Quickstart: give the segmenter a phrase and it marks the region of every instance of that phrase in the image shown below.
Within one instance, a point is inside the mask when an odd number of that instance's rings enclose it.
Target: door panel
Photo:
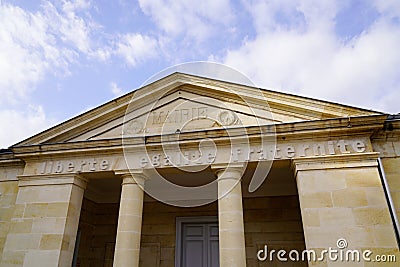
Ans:
[[[219,265],[219,235],[218,224],[214,223],[216,224],[209,224],[207,225],[208,241],[208,267],[218,267]]]
[[[204,241],[194,241],[193,240],[186,242],[186,243],[184,247],[184,266],[203,267],[204,262],[203,253]]]
[[[211,241],[210,243],[209,258],[208,256],[209,262],[209,267],[218,267],[219,265],[219,244],[218,240],[216,241]]]
[[[218,223],[183,223],[182,227],[181,240],[182,255],[181,260],[181,267],[219,267],[219,253],[218,230]]]

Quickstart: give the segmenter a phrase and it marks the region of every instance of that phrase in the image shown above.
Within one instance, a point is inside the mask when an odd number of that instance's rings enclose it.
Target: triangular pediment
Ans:
[[[175,73],[161,79],[56,126],[15,145],[19,146],[92,140],[100,140],[121,138],[123,134],[131,136],[169,134],[168,133],[197,131],[230,127],[248,127],[260,125],[291,123],[349,117],[379,115],[383,113],[287,94],[264,89],[180,73]]]
[[[180,90],[166,96],[148,105],[138,109],[132,108],[132,112],[127,112],[124,116],[108,123],[101,128],[97,128],[73,139],[71,141],[99,140],[117,138],[124,136],[159,135],[180,132],[187,132],[203,130],[224,128],[263,125],[278,123],[282,122],[275,119],[273,115],[266,110],[260,109],[256,107],[251,107],[242,103],[234,103],[222,101],[216,98],[201,95],[185,91],[189,88],[181,88]]]

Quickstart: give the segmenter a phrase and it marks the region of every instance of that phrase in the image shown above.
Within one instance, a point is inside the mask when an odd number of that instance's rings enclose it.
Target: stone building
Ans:
[[[190,266],[398,266],[400,260],[398,224],[400,213],[400,115],[394,115],[222,81],[179,73],[175,73],[161,79],[0,151],[0,263],[1,267],[22,266]],[[331,248],[352,257],[359,251],[362,257],[359,261],[329,258],[325,251]],[[317,258],[308,257],[300,259],[305,250],[316,252]],[[377,256],[388,261],[379,264]]]

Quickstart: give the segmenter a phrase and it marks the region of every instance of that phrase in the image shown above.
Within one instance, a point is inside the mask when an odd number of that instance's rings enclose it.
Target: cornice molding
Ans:
[[[388,116],[379,112],[353,107],[305,97],[292,95],[280,92],[244,85],[181,73],[174,73],[170,75],[127,94],[64,122],[19,143],[11,148],[40,144],[56,142],[67,142],[73,138],[103,125],[124,115],[127,107],[134,110],[139,109],[153,102],[161,97],[179,90],[185,90],[184,87],[190,87],[190,91],[202,92],[203,96],[207,91],[207,96],[216,96],[220,99],[224,99],[228,102],[232,102],[240,100],[244,100],[252,105],[257,105],[261,108],[265,108],[265,99],[269,102],[272,109],[281,109],[282,112],[289,112],[299,115],[301,119],[308,115],[310,119],[325,119],[341,117],[373,116],[377,115]],[[265,98],[260,97],[260,90]],[[129,104],[134,96],[135,101]]]
[[[195,143],[205,138],[211,138],[218,142],[228,142],[231,140],[244,138],[252,140],[256,140],[260,137],[260,133],[264,136],[276,136],[277,141],[282,140],[301,140],[305,138],[328,138],[345,136],[364,135],[369,137],[381,129],[386,119],[387,115],[376,115],[372,116],[368,116],[345,118],[340,118],[300,122],[260,126],[252,126],[246,127],[247,136],[243,136],[243,127],[230,128],[229,133],[220,129],[215,129],[167,134],[165,135],[140,136],[122,140],[121,138],[116,139],[94,140],[71,142],[48,144],[25,146],[17,146],[12,148],[16,158],[35,157],[40,157],[46,155],[86,153],[87,154],[97,154],[110,153],[123,154],[123,144],[127,147],[145,146],[160,146],[161,142],[165,144],[178,141],[182,143]]]

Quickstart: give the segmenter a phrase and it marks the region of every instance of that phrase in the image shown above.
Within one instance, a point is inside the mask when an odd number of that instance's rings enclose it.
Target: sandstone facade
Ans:
[[[0,265],[5,267],[34,266],[183,266],[192,259],[192,266],[288,266],[397,266],[400,260],[398,222],[400,215],[400,116],[367,110],[184,74],[176,73],[162,79],[30,138],[0,152]],[[371,251],[370,258],[376,260],[376,256],[385,256],[388,262],[332,260],[328,258],[300,261],[280,261],[277,256],[279,250],[313,250],[319,255],[329,248],[341,251]],[[273,261],[260,259],[266,247],[275,253]]]

